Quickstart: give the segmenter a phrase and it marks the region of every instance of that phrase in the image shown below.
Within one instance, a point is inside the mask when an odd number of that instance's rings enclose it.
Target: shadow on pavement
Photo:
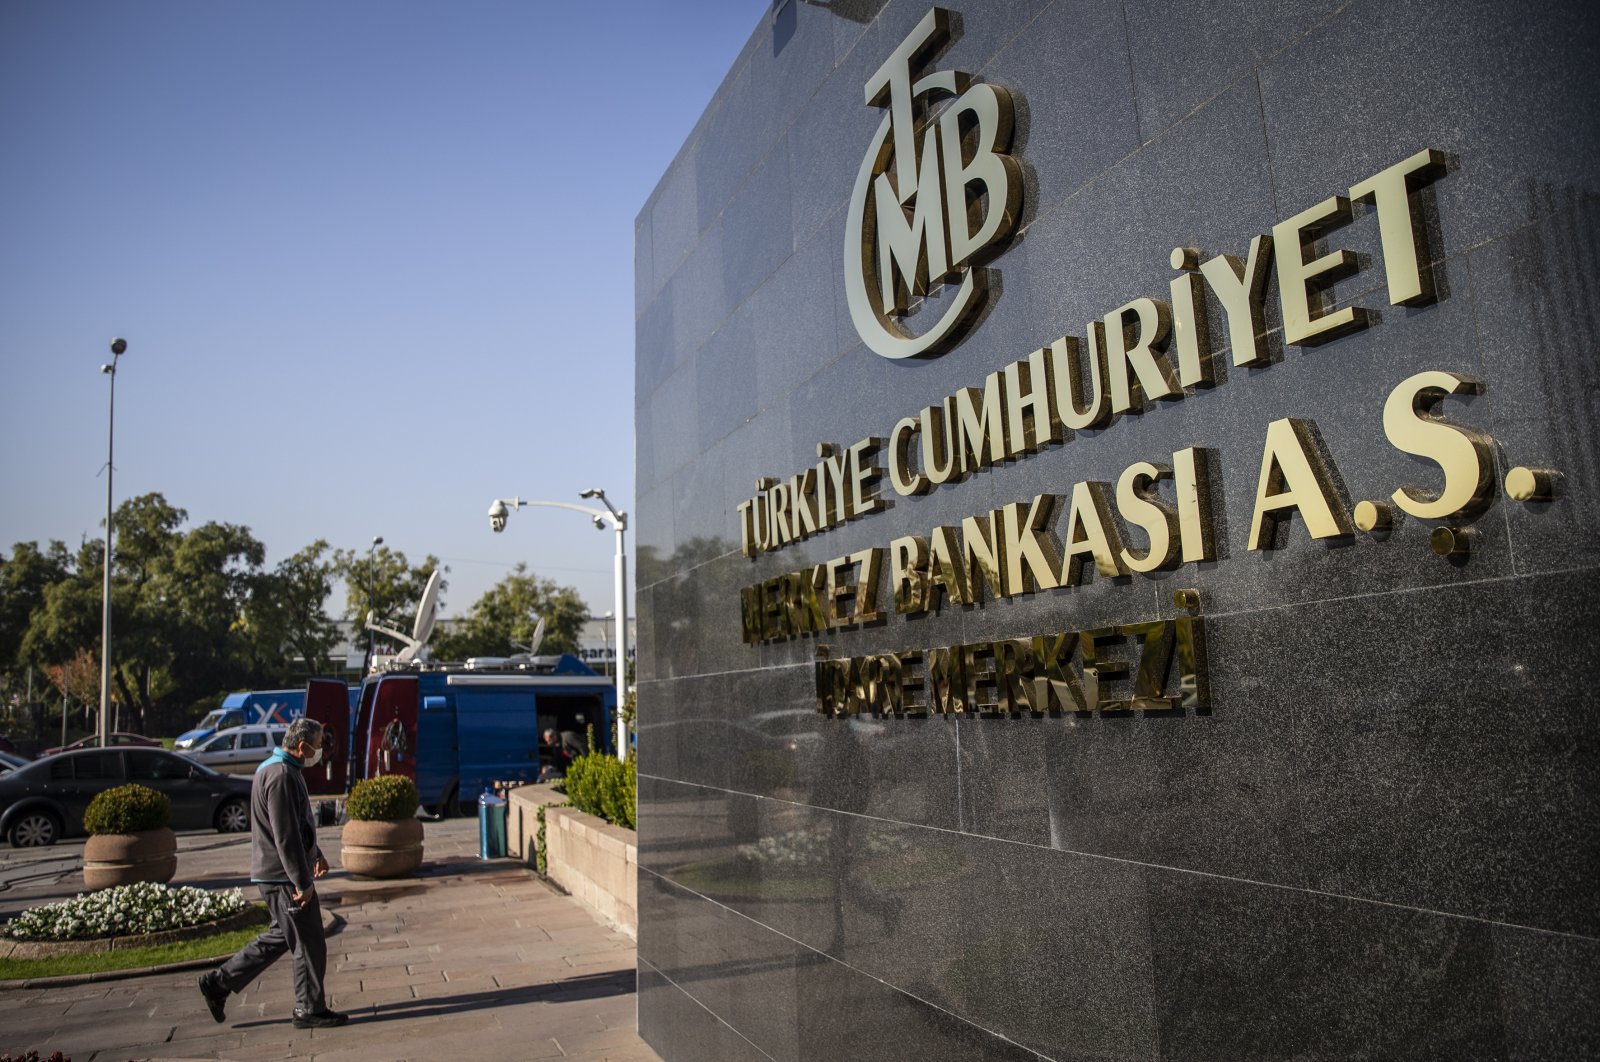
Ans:
[[[534,1002],[568,1002],[633,994],[636,990],[636,976],[633,970],[584,975],[545,984],[453,995],[438,996],[378,1006],[369,1013],[359,1007],[350,1010],[352,1026],[399,1020],[409,1020],[455,1014]],[[288,1024],[289,1017],[275,1019],[233,1023],[232,1027],[240,1030]]]

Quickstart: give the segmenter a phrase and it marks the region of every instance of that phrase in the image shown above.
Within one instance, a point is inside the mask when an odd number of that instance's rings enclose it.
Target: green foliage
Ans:
[[[100,792],[90,802],[84,814],[84,827],[89,834],[126,834],[165,827],[170,820],[170,799],[164,794],[139,784],[128,784]]]
[[[338,641],[338,629],[324,610],[332,589],[334,570],[327,541],[320,539],[279,563],[273,571],[256,575],[243,616],[250,647],[260,665],[284,672],[299,669],[310,676],[322,673],[330,651]],[[296,655],[304,662],[298,669],[294,662]]]
[[[488,591],[473,606],[459,629],[434,637],[433,654],[436,659],[461,660],[476,656],[507,656],[519,651],[516,647],[529,645],[540,617],[545,620],[545,633],[539,654],[574,652],[588,610],[576,590],[529,572],[525,564],[518,564],[514,570]]]
[[[153,492],[124,501],[115,514],[116,550],[112,575],[112,600],[116,621],[116,658],[112,694],[119,711],[117,728],[148,733],[175,732],[191,721],[190,705],[212,706],[223,690],[286,687],[322,670],[337,633],[323,611],[337,572],[337,555],[320,539],[265,571],[266,548],[245,527],[216,522],[189,527],[187,512]],[[26,689],[30,666],[83,705],[97,705],[104,541],[88,538],[74,554],[61,543],[16,543],[9,558],[0,557],[0,690],[9,698]],[[413,610],[426,568],[407,592]],[[78,665],[84,658],[94,661],[93,676]],[[86,689],[66,681],[82,677]]]
[[[567,769],[563,787],[573,806],[584,812],[601,818],[610,823],[635,830],[637,817],[637,784],[636,765],[632,753],[624,762],[602,752],[592,752],[575,759]],[[593,748],[593,735],[591,729],[590,742]]]
[[[346,803],[347,814],[351,819],[368,821],[405,819],[414,816],[420,803],[420,795],[414,783],[403,775],[387,775],[363,780],[355,785]]]
[[[536,812],[537,830],[535,838],[535,867],[538,874],[544,877],[547,873],[548,855],[546,836],[546,812],[549,808],[570,806],[567,802],[559,804],[540,805]]]
[[[261,926],[269,921],[263,904],[256,904],[257,917],[251,924],[228,932],[209,934],[169,944],[138,948],[118,948],[113,950],[35,959],[0,958],[0,981],[28,979],[79,974],[91,974],[117,970],[143,968],[207,959],[219,959],[231,955],[261,932]],[[7,1057],[0,1053],[0,1062]]]
[[[331,556],[332,572],[346,584],[346,606],[343,617],[352,623],[363,645],[366,637],[366,616],[369,611],[375,613],[380,623],[389,618],[396,629],[409,631],[426,584],[433,571],[443,568],[438,558],[430,554],[414,568],[403,552],[381,546],[370,552],[366,550],[335,550]],[[448,588],[448,581],[441,580],[440,593]],[[387,640],[380,634],[377,639],[382,643]]]

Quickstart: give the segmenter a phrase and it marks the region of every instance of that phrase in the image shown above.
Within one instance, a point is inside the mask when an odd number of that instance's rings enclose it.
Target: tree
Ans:
[[[41,550],[36,542],[16,543],[9,559],[0,557],[0,668],[9,669],[22,662],[20,656],[23,642],[34,611],[44,606],[45,593],[49,587],[69,577],[72,571],[72,559],[62,541],[52,541],[46,550]]]
[[[434,658],[459,660],[474,656],[511,655],[530,642],[539,618],[543,617],[546,627],[540,653],[574,652],[588,611],[576,590],[530,573],[525,564],[518,564],[513,571],[484,594],[473,606],[458,630],[435,638]]]
[[[327,541],[320,539],[280,562],[273,571],[260,574],[255,580],[244,613],[245,632],[256,672],[274,675],[273,682],[280,682],[296,671],[293,656],[304,660],[304,674],[318,675],[332,648],[339,640],[339,631],[323,609],[332,591],[334,568]]]
[[[388,620],[395,629],[409,631],[429,576],[441,567],[439,559],[430,554],[417,566],[411,566],[404,553],[384,546],[374,550],[370,564],[367,553],[354,550],[335,550],[332,560],[333,571],[345,582],[347,598],[344,618],[352,623],[358,640],[365,636],[367,613],[373,612],[381,624]],[[441,578],[441,595],[448,584]]]
[[[242,526],[212,522],[184,532],[187,513],[156,492],[125,501],[116,511],[116,540],[112,576],[114,698],[129,712],[122,724],[147,730],[156,702],[166,701],[179,709],[238,683],[248,670],[243,611],[264,558],[264,547]],[[65,663],[86,646],[99,654],[103,558],[103,542],[90,540],[79,551],[71,575],[45,589],[42,607],[34,610],[21,647],[24,658],[42,666]]]

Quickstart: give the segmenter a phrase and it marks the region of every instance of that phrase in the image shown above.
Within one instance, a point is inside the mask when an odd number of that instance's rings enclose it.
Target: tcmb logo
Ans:
[[[949,39],[949,12],[934,7],[865,85],[866,104],[889,109],[858,171],[849,209],[844,254],[845,279],[852,320],[867,346],[884,357],[898,359],[940,352],[953,344],[959,328],[981,308],[987,287],[981,264],[993,257],[1014,226],[1019,211],[1022,182],[1019,164],[1006,153],[1011,141],[1014,106],[1006,90],[986,83],[971,84],[967,76],[952,70],[934,71],[913,82],[913,71]],[[936,104],[949,100],[942,112],[931,114]],[[930,326],[919,320],[937,318]]]

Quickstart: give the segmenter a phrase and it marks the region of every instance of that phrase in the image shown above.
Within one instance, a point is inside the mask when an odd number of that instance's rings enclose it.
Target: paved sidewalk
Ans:
[[[633,940],[600,922],[581,904],[554,891],[516,861],[483,862],[476,858],[477,825],[474,819],[427,824],[426,860],[420,877],[390,882],[356,881],[336,871],[318,886],[325,905],[346,923],[329,941],[328,1002],[351,1015],[350,1026],[328,1030],[295,1030],[290,1023],[293,1000],[290,961],[286,956],[245,992],[230,999],[226,1023],[213,1024],[195,985],[195,971],[62,987],[0,990],[0,1050],[62,1051],[76,1062],[201,1059],[257,1060],[289,1058],[328,1062],[384,1062],[467,1058],[489,1060],[577,1059],[586,1062],[659,1062],[637,1035]],[[177,884],[235,884],[240,874],[230,867],[247,850],[237,846],[211,856],[213,874],[186,873],[182,854]],[[337,866],[337,829],[324,832],[324,848]],[[64,877],[56,891],[75,892]]]

